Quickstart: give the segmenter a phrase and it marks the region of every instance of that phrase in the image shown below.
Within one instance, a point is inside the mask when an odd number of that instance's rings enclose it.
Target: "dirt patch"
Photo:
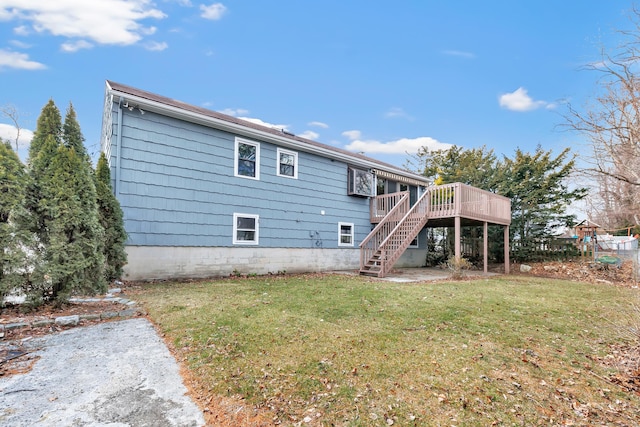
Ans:
[[[620,266],[604,264],[591,261],[577,261],[554,261],[531,263],[524,263],[532,269],[527,272],[522,272],[520,268],[521,264],[514,264],[512,268],[513,274],[552,278],[592,283],[630,287],[639,286],[639,277],[638,266],[632,261],[623,261]]]

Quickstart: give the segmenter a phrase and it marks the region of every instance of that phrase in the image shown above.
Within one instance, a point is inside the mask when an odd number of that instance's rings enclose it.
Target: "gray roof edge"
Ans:
[[[359,154],[304,138],[273,128],[257,124],[228,115],[149,92],[106,79],[106,94],[110,93],[139,107],[143,106],[146,110],[177,118],[236,133],[246,137],[254,137],[291,148],[318,154],[327,157],[343,161],[354,166],[386,171],[395,174],[418,181],[423,182],[425,186],[431,184],[424,176],[402,169],[390,164]]]

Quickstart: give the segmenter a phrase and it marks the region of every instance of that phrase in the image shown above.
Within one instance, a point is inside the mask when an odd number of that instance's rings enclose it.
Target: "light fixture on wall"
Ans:
[[[139,110],[141,115],[144,115],[145,113],[145,111],[138,107]]]

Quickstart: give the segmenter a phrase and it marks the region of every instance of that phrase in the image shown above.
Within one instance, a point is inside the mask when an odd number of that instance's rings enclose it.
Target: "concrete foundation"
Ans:
[[[153,280],[228,276],[235,273],[260,275],[283,272],[289,273],[316,272],[335,270],[357,270],[359,266],[360,253],[358,248],[340,249],[270,248],[244,247],[173,247],[151,246],[127,246],[128,262],[124,270],[124,280]]]

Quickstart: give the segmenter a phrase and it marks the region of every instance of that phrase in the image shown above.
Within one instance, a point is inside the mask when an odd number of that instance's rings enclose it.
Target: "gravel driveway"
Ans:
[[[0,425],[15,426],[106,426],[113,427],[136,426],[201,426],[205,424],[202,413],[188,395],[179,373],[178,365],[150,323],[143,317],[70,329],[57,334],[47,335],[25,342],[24,348],[38,358],[29,373],[0,377]]]

